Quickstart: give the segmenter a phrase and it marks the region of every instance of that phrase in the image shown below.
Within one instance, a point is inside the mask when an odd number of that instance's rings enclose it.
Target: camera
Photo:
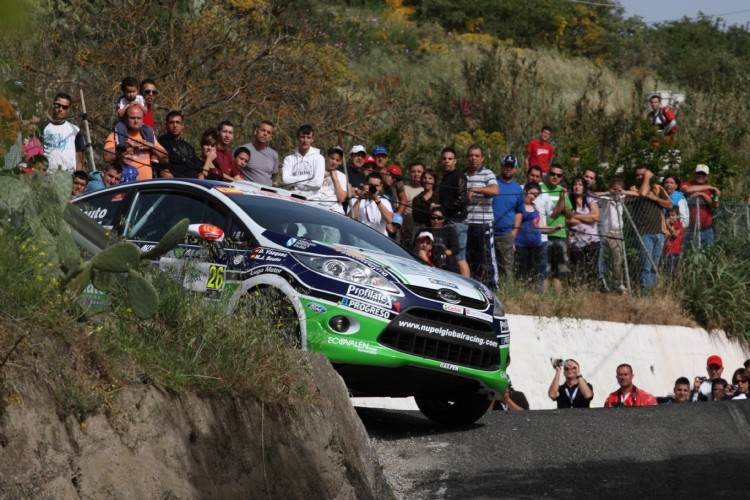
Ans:
[[[558,367],[562,367],[564,362],[563,359],[557,359],[555,362],[555,366]]]
[[[368,191],[370,195],[374,195],[377,191],[377,187],[372,185],[368,185]]]
[[[709,379],[705,376],[701,376],[697,377],[701,382],[705,382]]]

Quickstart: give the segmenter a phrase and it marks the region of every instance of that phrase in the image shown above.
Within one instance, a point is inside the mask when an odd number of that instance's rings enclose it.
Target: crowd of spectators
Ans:
[[[55,172],[60,169],[75,175],[73,196],[120,183],[171,177],[232,181],[246,180],[269,186],[277,185],[326,208],[354,218],[397,240],[433,265],[476,278],[493,288],[516,279],[559,291],[569,285],[627,293],[630,286],[626,265],[626,243],[634,245],[638,255],[638,282],[642,291],[648,293],[662,276],[671,277],[678,269],[683,247],[693,243],[706,248],[714,243],[712,210],[717,207],[720,190],[708,182],[710,167],[698,164],[692,180],[680,183],[674,175],[666,175],[660,185],[647,165],[634,166],[635,185],[626,190],[622,179],[611,180],[607,190],[596,191],[597,173],[593,166],[583,167],[576,152],[565,167],[557,159],[550,126],[544,125],[526,147],[522,161],[507,154],[495,170],[486,161],[484,148],[474,144],[465,151],[465,165],[461,169],[459,153],[450,146],[442,149],[439,170],[415,161],[406,170],[391,161],[387,147],[375,144],[370,153],[362,143],[350,147],[347,158],[341,144],[322,150],[313,146],[316,131],[306,123],[297,129],[297,148],[282,159],[272,146],[275,124],[265,119],[255,126],[251,140],[236,148],[234,126],[228,119],[203,132],[198,152],[184,137],[186,119],[178,109],[167,112],[162,123],[156,118],[158,87],[153,79],[123,78],[120,96],[113,105],[114,124],[105,139],[102,154],[105,166],[93,170],[87,165],[83,154],[87,147],[79,126],[68,119],[75,102],[63,91],[53,97],[48,120],[33,116],[24,121],[15,99],[25,88],[17,79],[5,83],[2,101],[5,167],[24,172]],[[665,141],[677,134],[675,115],[654,96],[648,118]],[[419,236],[427,231],[432,235],[431,253],[425,255]],[[636,237],[626,238],[628,223],[635,229]],[[75,172],[87,172],[87,179]]]
[[[681,376],[675,381],[672,393],[658,397],[635,385],[633,381],[635,376],[632,366],[626,363],[618,364],[615,374],[618,388],[603,399],[602,404],[604,408],[651,406],[662,404],[680,404],[696,402],[712,402],[750,399],[750,359],[746,360],[743,366],[735,369],[729,381],[722,377],[724,369],[722,358],[717,355],[712,355],[707,358],[706,365],[707,376],[696,376],[692,384],[687,377]],[[573,359],[553,358],[551,360],[554,373],[547,395],[556,405],[558,409],[577,408],[591,408],[595,401],[594,386],[584,378],[579,363]],[[530,409],[524,394],[514,390],[509,384],[509,390],[489,409],[517,410]]]

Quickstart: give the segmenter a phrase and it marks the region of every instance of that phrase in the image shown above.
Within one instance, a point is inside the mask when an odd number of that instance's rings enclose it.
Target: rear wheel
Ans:
[[[250,289],[243,298],[243,312],[246,316],[246,320],[252,323],[256,327],[263,328],[270,332],[277,333],[291,343],[293,347],[301,348],[301,332],[298,316],[291,302],[283,292],[273,286],[263,286]]]
[[[469,425],[481,418],[488,409],[490,402],[486,396],[474,393],[446,392],[415,396],[416,403],[421,412],[429,419],[444,425]]]

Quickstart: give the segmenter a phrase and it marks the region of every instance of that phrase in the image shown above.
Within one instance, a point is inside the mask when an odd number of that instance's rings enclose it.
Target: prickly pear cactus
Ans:
[[[128,303],[136,315],[143,320],[157,313],[159,301],[158,292],[151,282],[138,270],[144,260],[153,259],[166,253],[184,240],[189,224],[189,219],[183,219],[166,233],[164,238],[150,251],[142,253],[137,246],[129,242],[120,242],[96,254],[92,259],[81,264],[68,274],[62,286],[80,294],[90,282],[99,290],[111,293],[116,293],[121,290],[125,290]]]

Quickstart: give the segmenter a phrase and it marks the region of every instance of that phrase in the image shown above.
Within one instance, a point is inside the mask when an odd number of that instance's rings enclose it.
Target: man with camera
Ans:
[[[706,369],[708,377],[699,376],[695,378],[693,391],[690,394],[690,402],[702,402],[711,401],[712,397],[712,384],[713,380],[721,378],[723,371],[723,362],[720,356],[716,355],[712,355],[707,358]]]
[[[366,184],[362,184],[359,188],[354,188],[356,200],[351,207],[350,217],[363,223],[373,228],[387,236],[386,225],[393,222],[393,210],[389,200],[379,197],[383,187],[381,174],[377,172],[371,172],[366,179]]]
[[[634,374],[631,365],[627,364],[620,364],[616,370],[616,377],[620,388],[609,395],[604,404],[604,408],[613,407],[625,407],[648,406],[653,406],[657,405],[656,397],[649,393],[635,386],[632,382]]]
[[[558,409],[571,408],[589,408],[594,395],[592,385],[586,381],[580,373],[580,368],[579,363],[572,359],[564,360],[560,358],[552,358],[552,363],[555,373],[548,392],[549,397],[556,402]],[[565,382],[560,385],[560,380],[561,370],[565,378]]]

